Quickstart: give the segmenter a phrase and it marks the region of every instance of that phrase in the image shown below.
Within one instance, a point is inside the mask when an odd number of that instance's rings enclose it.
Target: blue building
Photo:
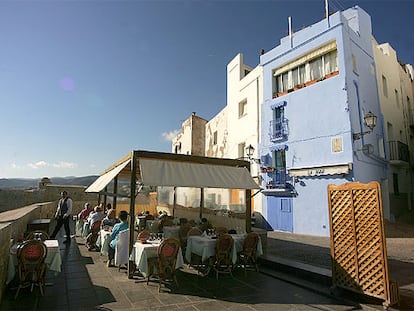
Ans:
[[[280,44],[260,57],[260,62],[263,67],[263,99],[261,119],[261,143],[259,147],[259,153],[261,161],[261,180],[263,188],[262,214],[268,229],[322,236],[329,236],[329,218],[327,188],[328,184],[340,184],[351,181],[367,182],[377,180],[383,187],[383,193],[388,193],[387,183],[387,166],[382,119],[380,109],[373,48],[370,16],[358,6],[333,14],[319,22],[281,39]]]

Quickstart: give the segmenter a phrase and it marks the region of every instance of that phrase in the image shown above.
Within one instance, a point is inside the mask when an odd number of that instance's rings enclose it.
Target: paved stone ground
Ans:
[[[194,270],[188,269],[178,272],[179,288],[167,285],[159,294],[156,282],[148,285],[139,278],[127,279],[125,271],[114,268],[107,268],[105,264],[106,258],[95,252],[88,252],[81,237],[75,239],[68,248],[61,242],[61,253],[63,261],[62,273],[57,276],[47,274],[47,282],[52,282],[54,286],[46,286],[45,296],[41,297],[37,288],[31,294],[29,290],[22,290],[18,300],[12,299],[16,290],[11,289],[6,292],[0,306],[0,310],[211,310],[355,310],[366,309],[382,310],[382,305],[368,304],[351,295],[346,297],[348,300],[339,299],[329,295],[329,287],[314,281],[298,278],[282,270],[268,269],[262,265],[260,274],[249,270],[246,276],[239,268],[235,270],[233,276],[220,276],[218,281],[213,274],[203,278],[195,274]],[[330,271],[329,238],[294,235],[277,232],[269,232],[267,249],[270,257],[284,260],[290,264],[301,263],[326,271]],[[399,281],[403,300],[402,305],[394,310],[414,310],[413,290],[414,278],[412,257],[414,237],[406,227],[394,228],[387,241],[391,278]]]
[[[414,310],[414,226],[400,223],[392,223],[386,222],[385,225],[387,252],[390,279],[395,280],[400,284],[401,306],[396,308],[400,310]],[[321,268],[322,273],[331,274],[330,243],[330,238],[313,236],[292,234],[281,232],[268,232],[268,250],[267,255],[270,260],[288,262],[291,264],[299,263]]]

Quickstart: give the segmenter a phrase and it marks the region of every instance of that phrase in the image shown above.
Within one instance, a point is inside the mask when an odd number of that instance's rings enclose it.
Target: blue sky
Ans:
[[[194,112],[208,121],[226,105],[226,64],[239,52],[244,53],[244,62],[254,68],[259,62],[259,51],[263,48],[266,52],[277,45],[280,39],[288,34],[288,16],[292,16],[293,29],[297,30],[321,20],[324,15],[324,0],[291,1],[242,1],[183,0],[149,1],[72,0],[60,1],[0,1],[0,178],[26,177],[31,178],[98,174],[128,152],[135,149],[170,152],[171,148],[170,135],[181,128],[181,122]],[[396,49],[401,62],[414,64],[413,18],[414,0],[368,0],[364,1],[330,0],[330,12],[358,5],[371,15],[374,35],[379,43],[388,42]]]

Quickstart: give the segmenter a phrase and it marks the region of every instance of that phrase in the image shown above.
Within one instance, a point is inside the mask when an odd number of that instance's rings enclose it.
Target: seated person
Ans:
[[[96,221],[101,221],[104,219],[105,215],[103,212],[102,208],[103,204],[100,204],[94,208],[94,210],[88,217],[87,222],[84,229],[86,228],[88,233],[89,233],[93,225]]]
[[[90,214],[93,210],[89,202],[85,203],[84,208],[80,211],[78,215],[78,219],[84,222],[86,222]]]
[[[111,210],[108,210],[107,214],[103,220],[102,219],[101,228],[104,229],[109,227],[111,228],[117,223],[121,221],[115,217],[116,215],[116,211],[113,209],[109,209]]]
[[[199,227],[201,231],[205,231],[209,229],[213,229],[214,228],[211,223],[206,219],[208,218],[202,218],[201,221],[201,225],[200,223]]]
[[[90,214],[93,210],[91,205],[89,203],[85,203],[84,207],[81,212],[77,215],[78,221],[77,227],[79,224],[79,230],[81,235],[83,236],[83,234],[85,223],[87,223],[87,220]]]
[[[128,229],[128,213],[125,211],[121,211],[119,214],[120,223],[115,224],[113,228],[110,236],[111,242],[109,243],[108,256],[107,266],[109,267],[113,267],[114,265],[112,261],[114,260],[115,254],[116,242],[116,238],[121,231]]]

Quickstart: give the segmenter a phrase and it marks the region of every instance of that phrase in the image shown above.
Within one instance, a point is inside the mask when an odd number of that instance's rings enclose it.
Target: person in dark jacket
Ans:
[[[70,243],[71,239],[69,223],[70,217],[72,210],[72,200],[68,195],[67,191],[62,191],[61,194],[61,198],[58,203],[57,210],[55,216],[55,218],[57,222],[51,237],[53,240],[63,225],[65,229],[66,235],[66,240],[62,243]]]

